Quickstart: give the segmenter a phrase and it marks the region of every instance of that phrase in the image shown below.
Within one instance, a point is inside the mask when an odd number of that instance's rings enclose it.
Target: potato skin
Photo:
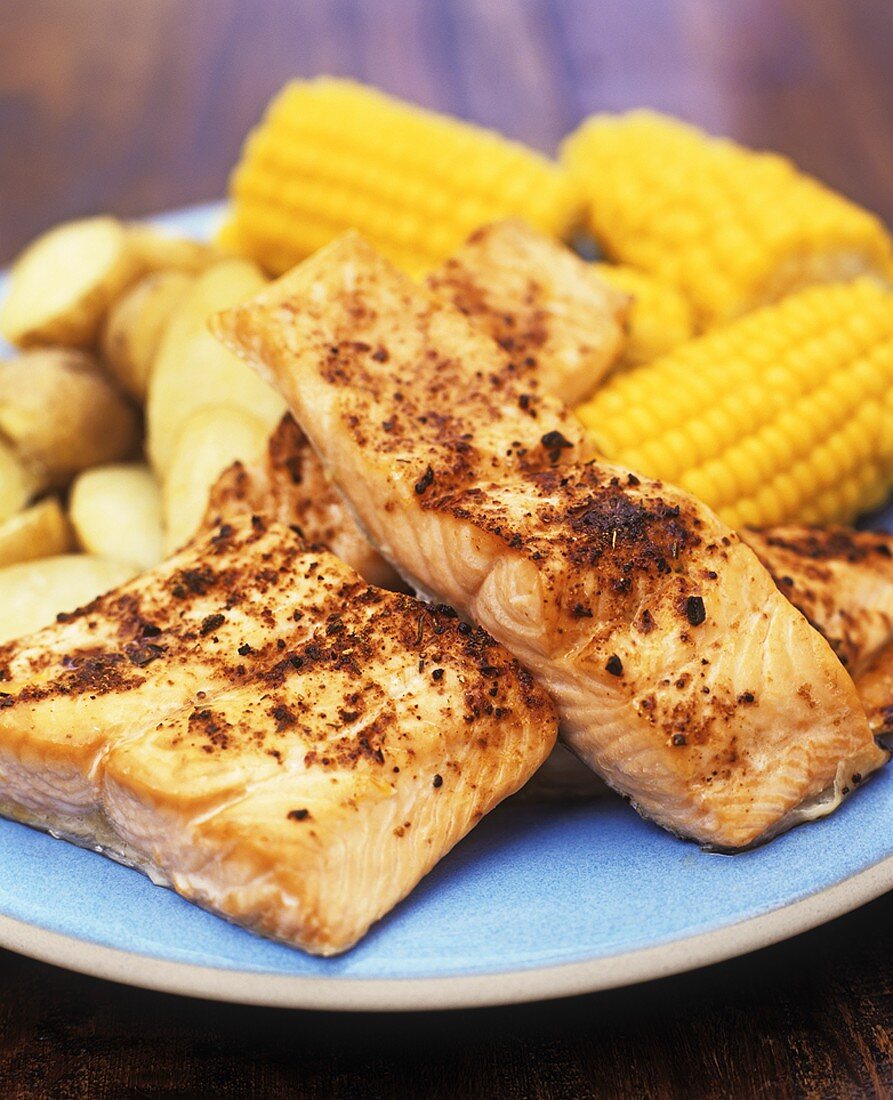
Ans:
[[[0,524],[12,517],[22,510],[40,487],[40,479],[36,474],[23,460],[12,444],[0,437]],[[0,362],[0,372],[4,365]]]
[[[0,431],[34,475],[35,489],[64,488],[75,474],[86,467],[127,457],[137,449],[140,436],[137,412],[104,375],[93,357],[75,350],[55,348],[29,351],[0,365]]]
[[[197,274],[222,258],[225,254],[212,244],[166,233],[150,225],[131,223],[128,227],[128,232],[145,271],[149,272],[164,271],[174,271]]]

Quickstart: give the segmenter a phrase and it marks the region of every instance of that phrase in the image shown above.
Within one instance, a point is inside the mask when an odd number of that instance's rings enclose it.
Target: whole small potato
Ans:
[[[147,224],[131,223],[128,227],[128,233],[146,271],[174,270],[191,273],[200,272],[223,257],[223,253],[212,244],[174,235]]]
[[[104,365],[126,392],[141,402],[145,400],[152,368],[166,325],[174,310],[183,299],[194,278],[182,271],[166,270],[147,274],[127,290],[112,306],[103,325],[100,346]]]
[[[86,467],[126,457],[134,451],[139,442],[139,419],[135,410],[103,374],[94,359],[85,353],[68,349],[54,348],[29,351],[0,365],[0,431],[37,480],[36,488],[65,487],[75,474]]]

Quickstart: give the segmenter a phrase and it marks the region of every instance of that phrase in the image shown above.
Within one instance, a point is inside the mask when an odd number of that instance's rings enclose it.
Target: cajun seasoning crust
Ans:
[[[433,294],[450,303],[471,320],[474,327],[490,336],[505,350],[535,393],[539,389],[572,404],[589,395],[609,368],[621,349],[624,321],[631,300],[607,284],[592,267],[560,243],[540,235],[522,221],[512,220],[492,224],[477,230],[459,250],[425,280]]]
[[[826,643],[783,597],[751,551],[695,499],[615,467],[587,464],[579,434],[558,402],[538,398],[529,417],[504,357],[471,336],[454,310],[436,304],[352,237],[329,248],[261,294],[217,319],[217,330],[279,385],[344,493],[381,549],[421,590],[436,594],[486,627],[536,673],[558,702],[566,738],[576,752],[647,813],[673,829],[719,847],[742,847],[769,831],[796,806],[836,783],[842,769],[867,774],[886,760],[874,744],[854,688]]]
[[[15,747],[24,734],[41,753],[55,755],[87,800],[93,797],[88,779],[97,753],[118,736],[127,736],[147,722],[207,690],[252,681],[253,667],[238,651],[245,644],[259,654],[272,653],[285,638],[299,638],[306,629],[293,619],[301,586],[295,581],[316,561],[316,570],[326,577],[323,561],[331,556],[311,554],[303,541],[289,529],[270,529],[257,517],[223,525],[153,570],[70,614],[60,615],[58,624],[0,648],[0,676],[4,680],[0,726],[0,749]],[[300,614],[316,611],[302,602]],[[319,585],[306,595],[320,597]]]
[[[859,532],[842,528],[814,528],[790,526],[763,531],[744,531],[742,536],[769,570],[779,588],[825,636],[851,674],[857,678],[879,651],[893,639],[893,536],[883,533]]]
[[[294,528],[313,543],[324,544],[370,583],[390,588],[400,587],[399,578],[363,536],[342,496],[330,484],[319,460],[306,437],[288,413],[271,436],[265,453],[251,465],[237,462],[221,474],[211,491],[203,526],[211,529],[236,516],[259,514]]]

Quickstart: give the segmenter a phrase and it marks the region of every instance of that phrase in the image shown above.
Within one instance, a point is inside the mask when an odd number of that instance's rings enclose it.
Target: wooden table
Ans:
[[[149,0],[3,0],[0,4],[0,262],[6,262],[33,233],[65,217],[97,211],[138,214],[220,196],[243,135],[273,91],[289,77],[327,71],[354,75],[427,104],[478,120],[548,150],[587,111],[649,103],[754,143],[775,147],[893,222],[893,9],[888,0],[589,0]],[[765,1097],[893,1096],[893,895],[794,941],[706,971],[629,990],[547,1004],[443,1015],[344,1017],[219,1006],[120,988],[0,952],[0,1093],[5,1097],[108,1097],[160,1095],[399,1097]]]

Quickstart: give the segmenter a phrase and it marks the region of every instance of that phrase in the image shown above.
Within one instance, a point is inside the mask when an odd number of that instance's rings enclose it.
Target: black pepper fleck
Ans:
[[[691,625],[696,626],[701,625],[706,619],[706,610],[702,596],[690,596],[686,598],[685,613],[688,620]]]

